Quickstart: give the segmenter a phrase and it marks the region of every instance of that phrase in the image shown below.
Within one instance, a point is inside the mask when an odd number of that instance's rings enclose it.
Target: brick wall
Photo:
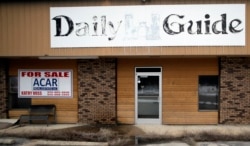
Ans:
[[[79,123],[97,124],[116,124],[116,59],[100,59],[94,60],[82,60],[78,62],[78,93],[79,91],[78,111]]]
[[[250,58],[237,58],[223,57],[222,59],[221,57],[220,84],[220,123],[223,124],[250,124]]]
[[[6,118],[7,116],[6,102],[7,96],[6,98],[7,94],[6,75],[6,66],[5,62],[7,61],[1,60],[0,61],[0,119],[2,118]]]

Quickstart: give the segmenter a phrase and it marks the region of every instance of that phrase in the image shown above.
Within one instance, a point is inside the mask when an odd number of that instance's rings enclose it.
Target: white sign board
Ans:
[[[38,97],[49,98],[71,98],[73,97],[72,93],[73,86],[72,81],[73,75],[72,70],[35,70],[19,69],[18,72],[19,85],[18,96],[20,98],[34,98]]]
[[[245,21],[245,4],[204,4],[200,5],[154,5],[132,6],[109,6],[87,7],[50,7],[50,28],[51,48],[66,47],[121,47],[144,46],[245,46],[245,34],[246,30]]]

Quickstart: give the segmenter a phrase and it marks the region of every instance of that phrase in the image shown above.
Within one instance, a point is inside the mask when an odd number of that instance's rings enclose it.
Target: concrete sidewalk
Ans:
[[[243,133],[250,133],[250,125],[173,125],[131,125],[132,128],[127,131],[128,133],[132,133],[136,135],[146,134],[151,135],[168,135],[177,137],[183,135],[187,133],[192,134],[212,131],[219,134],[232,135],[239,135]],[[0,130],[0,137],[3,134],[11,134],[22,133],[20,134],[43,132],[48,132],[52,130],[62,129],[81,126],[85,124],[51,124],[48,126],[45,124],[34,124],[22,126],[17,125],[8,127]],[[108,143],[83,142],[65,141],[58,141],[44,140],[38,139],[40,140],[31,140],[27,141],[25,145],[55,145],[83,145],[81,146],[90,145],[108,145]],[[246,141],[245,142],[239,141],[229,141],[225,142],[196,142],[196,146],[249,146],[250,142]],[[180,142],[172,142],[161,144],[149,144],[146,146],[188,146],[187,143]],[[0,138],[0,141],[0,145],[5,143],[9,143],[13,142],[13,138],[4,137],[6,138]],[[3,122],[0,118],[0,125],[7,122],[9,121],[6,121]],[[14,138],[15,142],[19,139]],[[128,126],[130,125],[125,125]]]
[[[130,125],[140,129],[144,133],[151,134],[164,135],[166,134],[174,136],[178,136],[187,133],[200,133],[204,131],[216,131],[221,134],[226,134],[237,135],[243,133],[250,133],[250,125],[180,125],[151,125]],[[20,125],[11,126],[7,128],[0,130],[0,134],[4,132],[5,133],[26,133],[26,132],[30,133],[40,131],[49,131],[53,130],[60,129],[75,127],[86,125],[87,124],[51,124],[47,127],[46,124],[29,124],[31,125],[19,126]],[[0,121],[0,126],[1,124],[1,119]]]
[[[180,135],[186,132],[193,133],[195,133],[205,131],[218,131],[219,133],[226,134],[230,133],[231,134],[237,134],[235,135],[245,132],[249,132],[250,134],[250,125],[154,125],[149,124],[145,125],[130,125],[141,129],[143,132],[148,133],[153,133],[161,135],[166,134],[176,135]],[[9,133],[16,132],[23,132],[28,131],[30,132],[35,131],[39,131],[44,130],[48,131],[57,129],[61,129],[75,127],[86,125],[87,124],[77,124],[79,123],[73,124],[51,124],[48,126],[45,124],[29,124],[22,126],[17,125],[13,126],[12,126],[16,121],[16,119],[0,119],[0,128],[3,124],[7,124],[9,128],[1,129],[3,130],[0,129],[0,133],[4,131]]]

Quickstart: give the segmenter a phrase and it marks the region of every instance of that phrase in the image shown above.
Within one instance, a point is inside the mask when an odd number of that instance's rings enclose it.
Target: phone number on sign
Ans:
[[[50,96],[70,96],[70,92],[68,91],[60,91],[62,92],[58,91],[51,91],[47,92],[47,95]]]

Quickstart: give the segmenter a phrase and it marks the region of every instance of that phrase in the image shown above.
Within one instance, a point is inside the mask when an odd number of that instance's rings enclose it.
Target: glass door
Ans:
[[[137,72],[136,75],[136,124],[161,124],[161,84],[161,72]]]

